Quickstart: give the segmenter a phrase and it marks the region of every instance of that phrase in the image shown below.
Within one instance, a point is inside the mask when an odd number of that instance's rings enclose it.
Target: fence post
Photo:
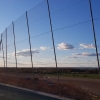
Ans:
[[[92,28],[93,32],[95,45],[97,58],[98,67],[99,73],[99,77],[100,75],[100,70],[99,57],[97,44],[96,36],[95,29],[93,16],[92,7],[91,0],[89,0],[90,11],[92,24]]]
[[[3,46],[2,35],[1,33],[1,42],[2,46],[1,49],[2,47],[3,56],[4,68],[5,75],[6,75],[5,63],[4,51]],[[6,81],[6,76],[4,78],[5,83]]]
[[[31,60],[32,72],[32,78],[34,81],[34,76],[33,65],[33,61],[32,50],[31,45],[30,34],[29,25],[27,12],[26,10],[26,18],[27,24],[28,34],[29,42],[30,50]]]
[[[1,47],[2,39],[0,41],[0,50],[1,52]]]
[[[5,76],[7,80],[7,27],[5,31],[6,31],[6,64],[5,68],[6,72],[6,76]]]
[[[5,36],[6,40],[6,68],[7,66],[7,27],[6,30],[6,38]]]
[[[14,43],[15,52],[15,56],[16,68],[16,73],[18,79],[18,75],[17,66],[17,59],[16,52],[16,48],[15,35],[14,26],[14,22],[12,22],[13,30]]]
[[[47,4],[49,17],[50,25],[50,29],[52,36],[52,40],[54,53],[55,61],[57,74],[58,80],[58,88],[59,94],[61,97],[60,89],[59,76],[57,63],[56,53],[55,49],[55,45],[53,32],[52,25],[51,16],[49,4],[49,1],[47,0]]]
[[[1,46],[3,54],[3,55],[4,67],[5,69],[5,60],[4,55],[3,44],[2,37],[2,33],[1,36],[1,42],[2,48]]]
[[[3,45],[2,35],[1,33],[1,38],[2,48],[3,56],[4,68],[5,75],[4,78],[5,83],[6,81],[6,73],[5,60],[4,52]]]

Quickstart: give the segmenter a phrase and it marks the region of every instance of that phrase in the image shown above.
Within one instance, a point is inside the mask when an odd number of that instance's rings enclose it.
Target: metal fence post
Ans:
[[[0,52],[1,50],[1,46],[2,38],[0,41]]]
[[[58,88],[60,96],[61,96],[60,89],[59,76],[57,63],[56,53],[55,46],[54,38],[52,26],[51,16],[49,4],[49,1],[47,0],[47,4],[49,17],[50,25],[50,29],[52,36],[52,40],[54,53],[55,61],[57,74],[58,80]]]
[[[5,68],[6,72],[6,76],[5,76],[7,80],[7,27],[6,29],[6,64]]]
[[[97,58],[98,67],[99,73],[99,77],[100,75],[100,70],[99,57],[97,44],[96,36],[95,29],[93,16],[92,7],[91,0],[89,0],[90,12],[91,16],[92,26],[94,38],[95,45]]]
[[[2,50],[3,56],[4,68],[5,76],[6,74],[5,63],[4,51],[3,46],[2,35],[1,33],[1,42],[2,48],[1,46]],[[6,75],[4,78],[5,82],[6,80]]]
[[[26,18],[27,24],[28,34],[29,42],[30,50],[31,60],[32,72],[32,78],[34,81],[34,76],[33,65],[33,61],[32,50],[31,45],[30,34],[29,25],[27,12],[26,10]]]
[[[4,53],[3,44],[2,37],[2,33],[1,35],[1,43],[2,47],[0,48],[2,48],[3,56],[4,67],[4,71],[5,69],[5,60]],[[7,71],[5,71],[5,72],[6,72]],[[6,80],[6,79],[5,78],[5,80]]]
[[[16,73],[18,79],[18,75],[17,66],[17,60],[16,51],[16,47],[15,36],[14,27],[14,23],[12,21],[13,31],[14,43],[15,52],[15,56],[16,68]]]

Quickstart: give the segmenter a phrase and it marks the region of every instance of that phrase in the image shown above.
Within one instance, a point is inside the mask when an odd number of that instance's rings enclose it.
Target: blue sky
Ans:
[[[27,28],[26,20],[25,11],[28,11],[29,25],[30,29],[31,41],[32,45],[33,61],[35,67],[55,67],[55,64],[53,51],[52,38],[50,30],[50,26],[47,8],[46,1],[47,0],[0,0],[0,12],[2,13],[0,17],[0,24],[1,22],[0,31],[1,33],[4,32],[3,34],[5,34],[4,30],[7,26],[8,44],[8,67],[15,66],[14,51],[12,28],[11,22],[14,21],[15,30],[16,42],[17,53],[18,67],[31,67],[30,59],[29,46]],[[53,30],[55,42],[55,47],[57,56],[58,66],[59,67],[97,67],[95,48],[92,29],[90,13],[89,8],[89,4],[88,0],[49,0]],[[100,34],[99,36],[100,27],[99,29],[100,23],[100,19],[99,21],[100,15],[100,11],[99,13],[100,5],[100,1],[98,0],[91,0],[92,2],[93,12],[96,32],[98,47],[98,53],[100,50],[99,46],[100,40],[99,41]],[[3,61],[0,57],[2,63],[1,66],[3,65]],[[5,35],[3,41],[5,42]],[[4,47],[4,51],[5,53],[5,49]],[[100,57],[100,53],[99,53],[99,57]],[[2,56],[2,51],[1,54]]]
[[[14,21],[18,18],[23,14],[25,13],[25,11],[29,10],[34,7],[36,6],[44,0],[0,0],[0,25],[1,23],[0,28],[0,32],[3,32],[5,28],[9,26],[10,25],[12,21]]]

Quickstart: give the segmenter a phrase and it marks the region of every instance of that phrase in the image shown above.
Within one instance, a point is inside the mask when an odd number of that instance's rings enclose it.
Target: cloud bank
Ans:
[[[89,49],[95,49],[95,46],[93,44],[89,44],[81,43],[83,44],[79,44],[82,48]]]
[[[96,53],[83,52],[84,53],[76,53],[72,55],[83,56],[96,56]],[[100,56],[100,53],[97,54]]]
[[[67,58],[75,59],[79,57],[76,56],[67,56]]]
[[[25,57],[30,56],[30,49],[25,49],[21,51],[17,51],[16,54],[18,56],[27,56]],[[32,49],[32,54],[40,53],[38,52],[40,51],[36,49]],[[12,54],[13,56],[15,52],[13,52]]]
[[[41,50],[46,50],[50,49],[50,47],[40,47]]]
[[[58,48],[59,50],[63,50],[74,49],[74,46],[70,44],[66,43],[60,43],[59,45],[58,43]]]

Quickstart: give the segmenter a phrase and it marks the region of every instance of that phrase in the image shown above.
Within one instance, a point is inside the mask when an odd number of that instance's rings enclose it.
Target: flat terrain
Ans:
[[[59,78],[61,83],[66,83],[75,85],[77,87],[81,88],[86,91],[93,94],[100,96],[100,79],[96,73],[96,75],[94,74],[95,75],[91,74],[87,76],[89,77],[83,77],[82,75],[76,76],[72,76],[70,73],[69,76],[65,75],[61,75]],[[45,76],[48,76],[48,78],[46,78],[46,80],[55,82],[59,81],[56,79],[58,79],[56,75],[35,75],[37,76],[41,79],[43,80]],[[22,77],[32,77],[32,74],[27,73],[29,74],[21,73],[17,76]],[[9,74],[9,75],[13,76],[10,74]]]
[[[73,76],[72,74],[69,74],[65,75],[60,75],[59,80],[61,81],[59,82],[65,83],[72,84],[76,86],[77,87],[81,88],[86,91],[93,94],[100,96],[100,76],[99,78],[98,74],[87,74],[87,77],[84,77],[84,74],[78,74],[78,76]],[[53,75],[49,75],[51,74],[47,75],[41,76],[40,75],[41,79],[44,79],[45,76],[49,76],[48,77],[47,81],[48,80],[56,82],[55,81],[57,82],[58,81],[57,78],[58,80],[57,76]],[[24,77],[28,76],[31,77],[31,75],[29,74],[21,74],[18,76],[23,76]]]
[[[68,77],[60,77],[60,82],[65,83],[72,84],[78,87],[80,87],[85,90],[89,92],[90,93],[92,93],[100,96],[100,79],[96,79],[84,78]],[[50,76],[49,80],[55,81],[56,79],[57,81],[57,77],[55,76]]]
[[[59,77],[60,83],[66,84],[70,84],[78,88],[80,88],[85,91],[89,93],[90,94],[94,95],[94,97],[99,96],[100,98],[100,78],[96,78],[98,77],[94,78],[90,77],[92,78],[86,77],[88,78],[84,77],[76,77],[72,76],[74,77],[70,76],[72,77],[68,76],[70,77],[66,76],[61,76]],[[37,74],[36,76],[41,80],[47,80],[49,82],[53,82],[53,83],[58,81],[58,79],[56,75],[51,75],[47,74],[49,75],[43,74],[41,75]],[[18,77],[22,77],[23,78],[28,79],[32,77],[32,74],[28,73],[20,73],[19,75],[18,73]],[[12,77],[16,76],[16,74],[15,74],[10,73],[6,75],[8,78],[8,76]],[[6,76],[3,74],[1,73],[1,75]],[[97,100],[99,100],[98,98]]]

